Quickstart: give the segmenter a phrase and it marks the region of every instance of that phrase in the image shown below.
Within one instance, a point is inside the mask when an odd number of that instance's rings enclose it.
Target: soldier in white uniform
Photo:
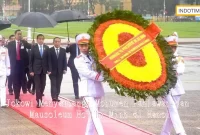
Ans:
[[[93,59],[89,54],[88,50],[89,46],[89,43],[90,35],[89,35],[85,33],[81,33],[83,34],[79,34],[76,38],[76,44],[78,44],[81,54],[73,60],[76,68],[78,72],[80,77],[79,86],[79,95],[81,99],[82,97],[88,107],[90,112],[90,116],[88,119],[85,135],[94,135],[95,128],[98,134],[99,135],[104,135],[104,133],[102,125],[99,117],[98,116],[98,112],[99,102],[102,96],[104,96],[104,90],[101,82],[102,82],[104,78],[103,77],[102,72],[100,73],[97,72],[95,66],[96,68],[96,64],[95,64]]]
[[[3,47],[2,41],[2,37],[0,34],[0,93],[1,103],[1,107],[7,107],[6,100],[6,87],[5,83],[6,81],[6,77],[10,75],[10,61],[7,48]]]
[[[175,36],[170,36],[166,39],[168,43],[171,46],[173,51],[174,51],[174,55],[176,58],[174,59],[176,62],[175,68],[177,73],[177,82],[174,88],[171,89],[169,94],[164,97],[163,98],[164,101],[166,105],[168,112],[167,118],[166,119],[162,130],[161,135],[170,135],[170,134],[172,127],[174,128],[177,135],[186,135],[185,131],[179,116],[178,109],[179,102],[182,94],[186,94],[185,93],[182,83],[180,79],[180,75],[181,75],[184,73],[185,67],[184,61],[182,57],[178,56],[177,51],[177,45],[178,47],[177,40]]]

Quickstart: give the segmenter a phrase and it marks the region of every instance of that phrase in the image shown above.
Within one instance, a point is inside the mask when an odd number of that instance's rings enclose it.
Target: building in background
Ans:
[[[109,4],[101,4],[99,3],[95,4],[95,14],[97,14],[97,15],[112,11],[115,9],[127,10],[132,11],[132,0],[107,0],[107,3]]]
[[[2,13],[2,17],[1,15],[0,19],[8,20],[6,19],[12,19],[16,17],[18,13],[19,9],[20,11],[21,6],[19,4],[19,0],[4,0],[4,5],[2,7],[3,12]],[[5,18],[2,18],[3,17]]]
[[[123,10],[127,10],[132,11],[132,8],[133,0],[122,0]]]
[[[179,0],[179,4],[187,4],[186,0]]]

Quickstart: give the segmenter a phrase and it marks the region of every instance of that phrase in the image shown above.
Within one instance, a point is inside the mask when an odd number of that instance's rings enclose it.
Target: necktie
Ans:
[[[15,59],[20,60],[20,43],[21,42],[17,41],[17,53],[16,51],[17,58]]]
[[[43,49],[41,44],[40,47],[40,54],[42,58],[43,53]]]
[[[91,62],[91,60],[89,56],[88,54],[87,57]]]
[[[57,59],[59,55],[59,49],[55,49],[57,50]]]

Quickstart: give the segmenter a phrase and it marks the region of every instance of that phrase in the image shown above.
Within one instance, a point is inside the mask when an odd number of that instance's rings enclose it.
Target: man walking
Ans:
[[[71,71],[71,73],[73,84],[74,91],[75,97],[75,99],[79,99],[78,83],[79,75],[77,70],[74,64],[74,60],[80,53],[80,51],[78,46],[75,42],[74,44],[68,44],[68,46],[66,48],[66,52],[69,53],[70,53],[70,58],[69,56],[68,64],[67,64]],[[77,36],[76,34],[75,39]]]
[[[31,76],[28,68],[27,78],[28,76],[27,87],[28,92],[32,94],[33,95],[35,95],[35,89],[34,76]],[[28,56],[30,60],[31,54],[31,49],[26,50],[28,51]]]
[[[79,88],[79,96],[83,98],[87,105],[89,110],[90,110],[90,115],[92,116],[89,116],[87,125],[85,135],[94,135],[95,128],[98,134],[99,135],[104,135],[104,131],[99,117],[98,114],[98,106],[102,96],[104,96],[104,90],[101,82],[104,80],[102,73],[97,72],[95,68],[97,66],[96,65],[92,57],[90,56],[89,51],[89,41],[90,37],[88,34],[84,33],[83,34],[79,34],[76,38],[76,42],[78,45],[81,52],[81,54],[77,57],[75,58],[74,62],[75,66],[77,69],[80,77]]]
[[[49,69],[50,75],[49,75],[51,82],[51,93],[52,101],[56,101],[59,102],[58,95],[59,97],[61,84],[63,78],[63,74],[65,74],[67,70],[67,62],[65,49],[64,49],[60,47],[61,43],[61,39],[57,37],[56,36],[53,40],[54,47],[50,48],[49,51]]]
[[[41,106],[42,100],[42,96],[44,96],[44,91],[46,83],[46,75],[48,71],[48,54],[49,48],[48,46],[44,44],[44,35],[40,34],[38,35],[37,36],[37,45],[36,43],[33,47],[32,45],[29,67],[29,71],[31,76],[34,76],[34,80],[35,84],[36,94],[37,108],[40,108]]]
[[[177,135],[186,135],[185,131],[180,118],[178,111],[178,107],[181,96],[181,95],[185,94],[185,89],[184,91],[183,85],[180,79],[180,75],[181,75],[184,73],[185,67],[184,61],[182,57],[178,56],[177,49],[178,44],[177,41],[176,37],[172,36],[169,36],[167,39],[168,43],[172,49],[174,53],[175,59],[172,60],[176,62],[176,64],[174,67],[177,73],[177,82],[174,88],[171,89],[168,95],[164,96],[163,99],[166,105],[168,114],[167,116],[161,132],[161,135],[170,135],[172,127],[175,131]]]
[[[30,49],[31,48],[31,44],[30,44],[26,41],[22,40],[22,34],[21,30],[16,30],[15,33],[15,41],[13,41],[9,42],[7,47],[8,47],[9,56],[10,60],[11,68],[11,74],[13,81],[13,85],[15,96],[15,100],[16,104],[19,104],[20,100],[21,102],[20,95],[20,91],[22,87],[22,82],[25,76],[25,68],[26,68],[28,64],[27,59],[27,54],[26,49]]]

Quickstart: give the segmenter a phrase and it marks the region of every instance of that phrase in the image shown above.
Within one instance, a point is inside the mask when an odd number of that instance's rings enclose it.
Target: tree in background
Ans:
[[[31,11],[34,12],[42,12],[47,14],[51,14],[56,10],[63,10],[65,7],[63,1],[64,0],[31,0]],[[22,13],[28,12],[28,0],[19,0],[19,4],[21,5],[20,15]]]
[[[194,4],[195,5],[196,4],[200,4],[200,0],[185,0],[186,3],[193,5]]]
[[[28,12],[28,0],[19,0],[19,4],[20,4],[21,8],[18,14],[21,14],[26,12]],[[33,3],[33,1],[32,2]],[[31,4],[31,5],[33,5]],[[33,7],[31,6],[31,7]]]
[[[4,0],[0,0],[0,16],[2,13],[3,1]]]
[[[83,14],[87,14],[88,4],[88,2],[84,0],[82,0],[82,1],[72,6],[72,8],[77,10],[83,13]]]
[[[137,0],[132,0],[132,11],[136,13],[144,15],[148,14],[158,16],[156,15],[162,14],[163,16],[164,10],[164,0],[139,0],[141,1]],[[175,13],[175,7],[179,2],[179,0],[165,0],[166,9],[167,13],[166,15],[174,15]]]
[[[66,7],[64,8],[67,9],[71,9],[72,8],[72,4],[73,0],[65,0]]]
[[[99,3],[98,2],[98,0],[89,0],[90,8],[90,9],[93,15],[94,13],[95,15],[95,4]]]
[[[121,2],[119,1],[121,0],[106,0],[105,4],[104,7],[105,5],[105,10],[106,12],[111,11],[113,11],[115,9],[120,9]]]
[[[50,14],[54,12],[54,11],[61,10],[65,9],[66,8],[63,2],[63,0],[54,0],[54,4],[50,6],[52,6],[52,12],[51,10]]]

